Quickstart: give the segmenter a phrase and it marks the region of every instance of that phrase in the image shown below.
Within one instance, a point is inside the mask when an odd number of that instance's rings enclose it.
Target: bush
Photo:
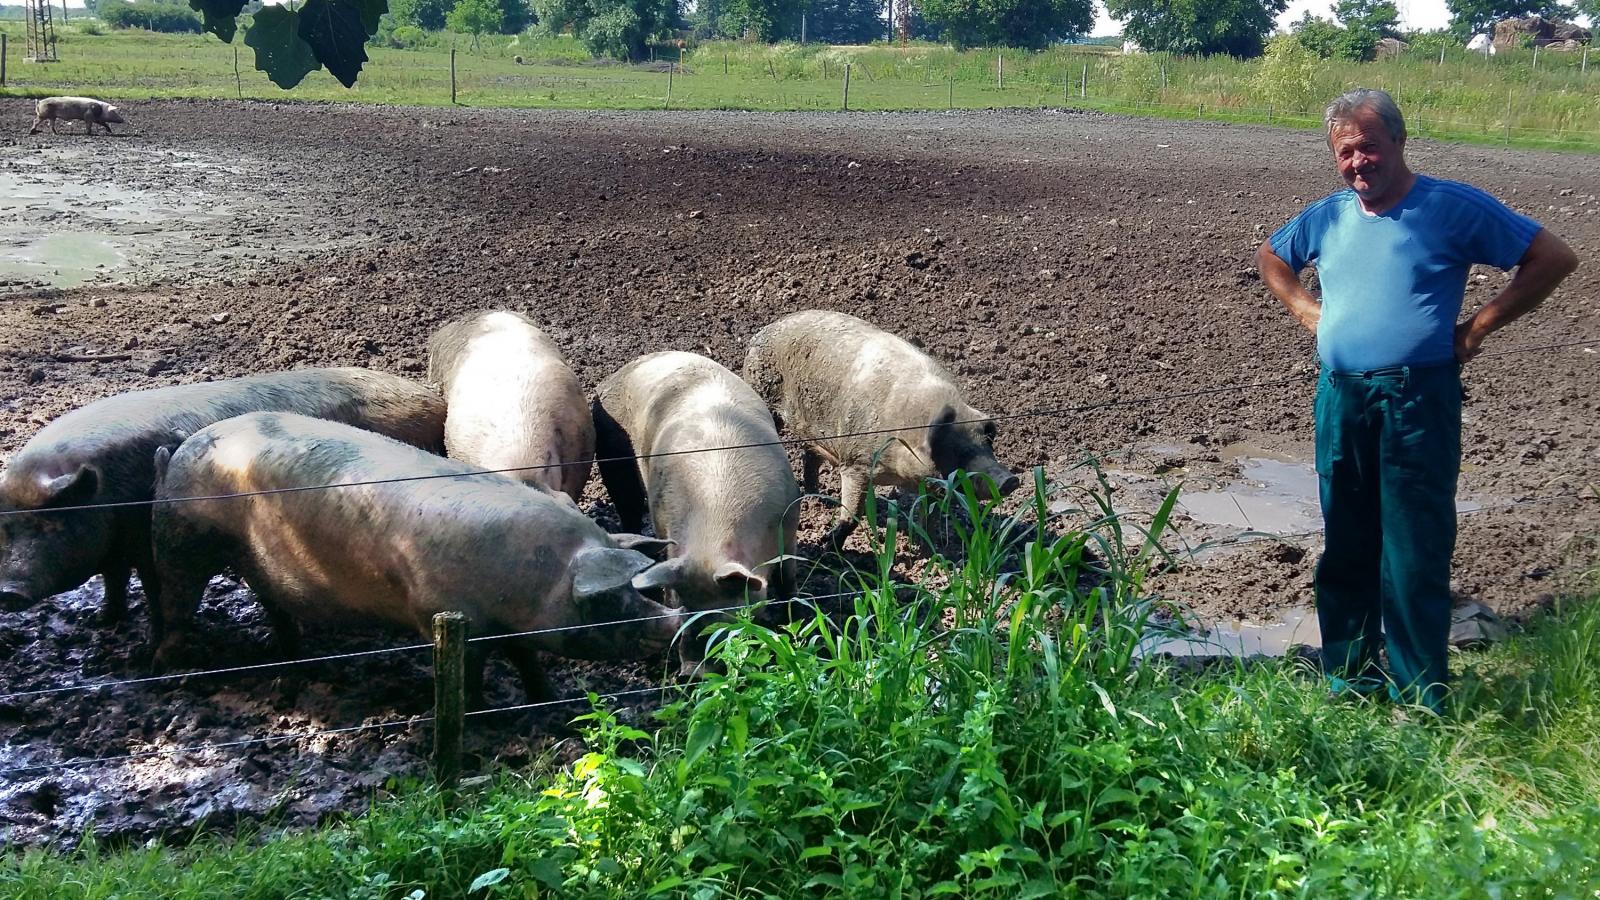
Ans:
[[[201,33],[201,18],[188,7],[167,4],[106,2],[101,4],[99,11],[100,18],[113,29],[139,28],[157,32],[174,33]]]
[[[104,29],[100,21],[96,19],[87,19],[74,22],[76,29],[79,34],[93,36],[104,34]]]
[[[1303,110],[1320,99],[1316,82],[1320,61],[1318,55],[1301,41],[1298,35],[1283,35],[1273,39],[1268,45],[1261,66],[1252,81],[1253,91],[1260,100],[1283,109],[1295,111]]]
[[[385,15],[380,20],[379,28],[369,41],[375,46],[397,49],[415,49],[436,44],[437,39],[422,28],[389,15]]]

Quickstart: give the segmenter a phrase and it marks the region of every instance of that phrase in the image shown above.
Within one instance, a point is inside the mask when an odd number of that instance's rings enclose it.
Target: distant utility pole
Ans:
[[[802,12],[801,22],[800,41],[801,45],[807,43],[807,18],[806,13]]]

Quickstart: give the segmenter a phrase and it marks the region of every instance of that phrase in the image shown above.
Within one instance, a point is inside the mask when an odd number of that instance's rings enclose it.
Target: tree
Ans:
[[[527,0],[496,0],[503,14],[502,23],[498,31],[503,34],[518,34],[533,24],[533,16]]]
[[[1361,29],[1374,33],[1378,38],[1398,36],[1399,13],[1396,4],[1390,0],[1338,0],[1334,8],[1335,18],[1347,29]]]
[[[718,29],[730,38],[750,35],[765,43],[799,39],[801,20],[806,5],[805,0],[721,0]]]
[[[1335,54],[1343,31],[1338,25],[1329,20],[1313,16],[1308,10],[1300,20],[1292,26],[1292,33],[1303,46],[1321,58],[1329,58]],[[1270,56],[1271,49],[1270,44],[1268,50]]]
[[[811,0],[808,16],[807,36],[809,40],[837,44],[864,44],[880,37],[885,33],[885,26],[880,16],[884,5],[878,0]]]
[[[1042,49],[1050,44],[1084,35],[1094,26],[1093,0],[922,0],[920,11],[926,22],[959,48],[975,46],[996,45]]]
[[[392,10],[395,19],[404,24],[408,24],[431,31],[443,30],[446,26],[446,18],[450,11],[452,0],[394,0]]]
[[[570,29],[594,55],[637,61],[645,57],[649,40],[665,34],[678,26],[680,15],[678,0],[533,0],[539,29],[550,34],[557,34]]]
[[[504,14],[497,0],[458,0],[446,18],[446,25],[449,30],[465,34],[470,33],[473,37],[473,49],[479,49],[481,36],[484,32],[498,32],[504,21]]]
[[[1493,24],[1506,19],[1540,15],[1549,18],[1569,19],[1576,10],[1565,4],[1548,0],[1446,0],[1446,5],[1451,13],[1450,28],[1460,39],[1467,40],[1474,34],[1492,31]],[[1595,0],[1579,0],[1592,6]]]
[[[1105,0],[1106,9],[1112,17],[1124,23],[1123,38],[1133,40],[1146,50],[1193,54],[1225,54],[1241,57],[1255,57],[1262,53],[1266,36],[1273,31],[1276,16],[1287,7],[1287,0]]]

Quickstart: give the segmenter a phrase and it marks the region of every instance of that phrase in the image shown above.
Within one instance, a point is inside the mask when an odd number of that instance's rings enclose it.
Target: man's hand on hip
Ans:
[[[1454,350],[1457,361],[1461,363],[1469,362],[1481,352],[1482,346],[1486,333],[1474,328],[1474,319],[1468,319],[1457,324],[1454,336]]]

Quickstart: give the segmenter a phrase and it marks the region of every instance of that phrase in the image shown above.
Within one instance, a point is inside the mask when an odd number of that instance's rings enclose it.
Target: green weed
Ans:
[[[876,560],[844,574],[855,596],[842,610],[805,609],[780,630],[741,620],[716,626],[710,671],[640,728],[599,707],[578,719],[587,751],[570,766],[501,774],[494,788],[448,809],[428,787],[411,785],[361,817],[308,833],[253,840],[212,838],[181,849],[13,853],[0,866],[0,895],[19,897],[150,897],[875,896],[1594,896],[1600,874],[1592,849],[1600,835],[1600,603],[1571,601],[1547,613],[1507,645],[1464,657],[1448,716],[1378,702],[1330,702],[1319,676],[1291,662],[1229,666],[1186,675],[1136,655],[1149,606],[1144,576],[1164,562],[1163,540],[1176,493],[1146,522],[1118,515],[1104,487],[1058,497],[1036,473],[1031,500],[1018,515],[1002,515],[964,475],[906,505],[868,505]],[[931,556],[916,585],[896,581],[891,561],[911,545]]]

